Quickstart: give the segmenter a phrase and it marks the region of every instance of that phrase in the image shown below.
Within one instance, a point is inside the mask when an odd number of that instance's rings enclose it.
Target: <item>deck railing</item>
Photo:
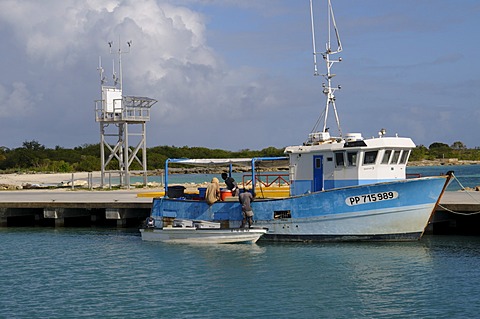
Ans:
[[[273,185],[277,184],[278,187],[285,186],[290,186],[289,178],[289,174],[275,173],[276,174],[270,173],[268,174],[256,174],[255,177],[256,184],[265,187],[269,187]],[[251,186],[252,183],[251,174],[244,174],[242,177],[242,183],[244,186]]]

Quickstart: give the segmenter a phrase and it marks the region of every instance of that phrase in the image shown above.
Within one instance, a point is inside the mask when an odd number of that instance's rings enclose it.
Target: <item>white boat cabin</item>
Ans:
[[[347,134],[344,138],[331,138],[328,132],[318,132],[309,134],[309,139],[304,145],[287,147],[284,152],[289,155],[290,184],[290,192],[292,196],[329,189],[406,179],[406,165],[411,152],[415,145],[410,138],[394,137],[384,137],[365,139],[358,133]]]

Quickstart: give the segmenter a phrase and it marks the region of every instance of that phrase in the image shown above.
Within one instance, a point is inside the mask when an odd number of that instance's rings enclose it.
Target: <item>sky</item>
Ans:
[[[68,148],[101,142],[99,124],[95,122],[94,101],[100,99],[100,77],[98,69],[100,59],[109,85],[113,85],[113,65],[118,74],[117,50],[128,51],[127,41],[132,41],[129,52],[122,55],[123,94],[149,97],[159,101],[151,108],[151,118],[147,125],[147,148],[162,145],[216,148],[234,151],[247,149],[260,150],[272,146],[277,148],[304,143],[324,108],[325,100],[322,90],[323,77],[313,77],[313,56],[309,0],[61,0],[0,0],[0,145],[9,148],[21,147],[23,142],[35,140],[49,148],[58,146]],[[333,0],[336,21],[343,47],[342,62],[333,65],[334,83],[343,89],[336,91],[336,104],[343,133],[360,132],[365,137],[377,136],[379,130],[385,127],[387,134],[411,137],[416,144],[428,146],[435,142],[450,144],[460,140],[469,148],[480,147],[479,131],[480,123],[480,3],[476,0],[362,0]],[[314,0],[315,26],[317,51],[322,51],[327,40],[326,0]],[[329,121],[330,133],[335,136],[337,126]],[[319,72],[326,72],[320,57]],[[113,40],[113,55],[107,44]]]

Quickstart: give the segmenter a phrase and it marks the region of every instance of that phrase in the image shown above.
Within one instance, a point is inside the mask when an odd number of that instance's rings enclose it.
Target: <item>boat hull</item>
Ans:
[[[374,240],[388,241],[417,240],[421,237],[436,203],[419,205],[355,212],[348,212],[341,214],[334,214],[325,216],[291,220],[285,219],[270,221],[266,222],[261,220],[257,221],[257,226],[268,227],[269,231],[265,239],[287,241],[376,241]]]
[[[254,214],[255,226],[267,228],[268,232],[261,239],[277,241],[360,241],[382,240],[384,241],[417,240],[422,236],[446,183],[447,176],[438,176],[343,188],[307,194],[281,199],[257,200],[252,203]],[[165,217],[196,219],[228,222],[230,228],[238,227],[242,221],[241,207],[238,202],[219,202],[210,206],[201,201],[156,198],[153,203],[152,216],[157,219]]]
[[[255,228],[249,229],[201,229],[176,227],[168,227],[161,229],[140,229],[142,240],[147,241],[153,241],[175,243],[198,244],[216,244],[239,243],[255,243],[267,231],[264,229]]]

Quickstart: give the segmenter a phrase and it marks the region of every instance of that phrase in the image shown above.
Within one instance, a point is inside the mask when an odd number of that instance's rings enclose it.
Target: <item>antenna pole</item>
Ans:
[[[317,56],[316,47],[315,35],[314,24],[313,6],[313,2],[314,1],[310,0],[310,7],[311,23],[312,39],[313,51],[314,71],[314,76],[315,76],[319,75],[317,65],[317,59],[316,54]]]
[[[118,82],[118,78],[115,71],[115,62],[113,58],[112,63],[112,75],[114,83],[115,88]]]
[[[120,35],[119,38],[119,43],[118,54],[119,72],[119,87],[122,92],[122,65],[121,61],[122,53],[121,48]]]
[[[104,70],[102,66],[101,56],[99,56],[99,64],[97,68],[97,69],[99,72],[100,78],[100,82],[102,86],[103,86],[103,85],[106,81],[104,75],[103,76]]]
[[[327,52],[331,52],[331,11],[331,4],[330,0],[328,0],[327,6],[328,4],[327,12],[328,12],[327,16],[328,22],[328,33],[327,31],[328,37],[328,41],[326,46],[326,50]]]
[[[114,85],[116,86],[118,82],[119,86],[119,88],[122,92],[123,85],[122,66],[122,54],[129,53],[130,53],[130,50],[132,42],[131,40],[127,42],[128,47],[128,51],[122,51],[121,46],[120,35],[119,38],[119,42],[117,54],[118,54],[118,58],[119,76],[117,77],[115,73],[115,70],[113,73]],[[113,41],[108,42],[108,43],[110,47],[110,53],[113,54],[112,49]],[[115,68],[113,65],[113,71]],[[112,63],[115,64],[115,62]]]

